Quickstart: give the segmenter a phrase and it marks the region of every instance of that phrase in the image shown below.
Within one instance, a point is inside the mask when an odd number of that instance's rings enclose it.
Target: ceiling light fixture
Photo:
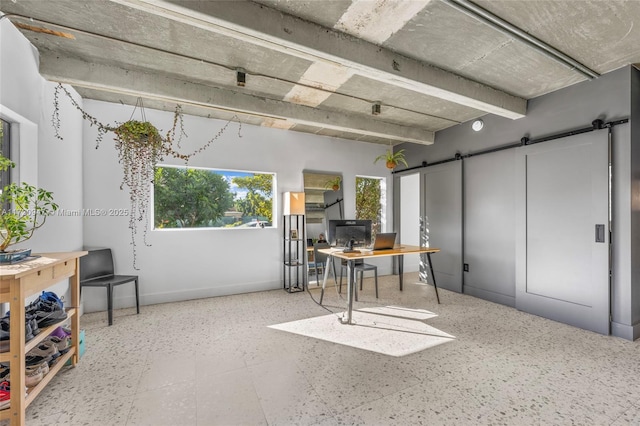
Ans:
[[[377,101],[372,106],[372,115],[380,115],[381,111],[381,102]]]
[[[246,83],[246,74],[245,70],[241,68],[237,68],[236,71],[236,80],[237,86],[242,87],[244,87]]]
[[[472,129],[477,132],[478,131],[482,130],[484,126],[484,124],[482,120],[478,119],[479,120],[475,120],[472,124]]]

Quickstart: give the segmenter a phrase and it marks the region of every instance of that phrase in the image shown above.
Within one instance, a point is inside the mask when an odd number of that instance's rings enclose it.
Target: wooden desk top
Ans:
[[[41,253],[34,254],[39,256],[41,256],[28,261],[11,264],[0,264],[0,278],[4,279],[7,277],[16,279],[28,274],[37,269],[40,268],[53,266],[75,258],[81,257],[87,254],[87,251],[78,251],[74,252]]]
[[[350,253],[344,253],[342,249],[331,248],[319,249],[318,252],[336,257],[342,259],[349,260],[362,259],[376,257],[398,256],[400,255],[422,253],[436,253],[440,251],[439,248],[415,246],[402,244],[400,245],[396,245],[393,249],[376,251],[361,249],[363,250]]]

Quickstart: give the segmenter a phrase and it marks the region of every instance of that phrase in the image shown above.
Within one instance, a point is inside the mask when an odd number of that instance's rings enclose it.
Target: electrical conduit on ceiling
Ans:
[[[550,45],[542,41],[484,9],[467,0],[441,0],[446,4],[459,11],[473,18],[510,37],[514,38],[528,46],[538,51],[547,57],[554,60],[583,75],[589,79],[597,78],[601,75]]]

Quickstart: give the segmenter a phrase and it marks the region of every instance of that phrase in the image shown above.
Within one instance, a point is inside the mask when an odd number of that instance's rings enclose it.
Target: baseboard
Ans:
[[[256,292],[278,289],[282,289],[282,281],[268,282],[239,283],[216,287],[162,292],[140,295],[140,306],[149,305],[207,298],[213,297]],[[87,303],[87,287],[83,291],[83,304],[85,313],[106,311],[107,300],[104,290],[94,292],[90,297],[92,303]],[[135,294],[122,297],[114,297],[114,309],[119,309],[131,307],[135,307]]]
[[[148,305],[174,302],[248,293],[278,289],[282,289],[282,281],[269,282],[237,283],[217,287],[170,291],[154,293],[140,294],[140,305]],[[97,288],[84,287],[82,295],[82,305],[85,313],[106,311],[107,307],[106,292],[103,288]],[[132,290],[123,287],[121,291],[129,293],[125,296],[117,297],[118,289],[114,298],[114,309],[135,307],[135,297]],[[391,269],[384,266],[378,266],[378,273],[379,277],[391,275]],[[365,278],[373,277],[373,272],[365,272]],[[346,290],[346,273],[343,284]],[[332,274],[328,282],[333,283]],[[316,284],[311,284],[312,289]],[[323,277],[320,277],[321,282]]]
[[[515,308],[515,297],[502,294],[490,291],[467,285],[463,286],[463,293],[475,297],[511,307]]]
[[[633,341],[640,338],[640,324],[630,325],[623,324],[612,321],[611,326],[611,335],[622,338],[628,340]]]

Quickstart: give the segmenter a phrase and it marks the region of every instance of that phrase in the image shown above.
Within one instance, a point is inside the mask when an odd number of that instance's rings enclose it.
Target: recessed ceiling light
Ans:
[[[472,124],[472,129],[475,131],[480,131],[484,126],[484,124],[482,120],[478,119],[479,120],[475,120]]]

